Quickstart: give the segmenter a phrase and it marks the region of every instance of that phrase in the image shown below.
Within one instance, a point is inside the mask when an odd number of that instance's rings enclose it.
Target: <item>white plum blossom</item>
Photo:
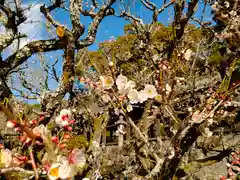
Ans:
[[[142,103],[148,99],[148,94],[143,90],[142,90],[138,93],[139,97],[139,102]]]
[[[159,94],[158,93],[155,97],[155,100],[159,102],[163,101],[162,100],[162,96]]]
[[[110,63],[109,61],[109,66],[112,67],[113,67],[114,63],[111,61]]]
[[[62,109],[60,113],[61,116],[69,116],[70,118],[71,114],[71,110],[66,109]]]
[[[148,98],[154,98],[157,94],[157,92],[155,86],[148,84],[146,86],[145,84],[144,92],[147,94]]]
[[[58,126],[63,127],[69,125],[69,122],[67,120],[63,120],[62,117],[63,116],[57,116],[55,120],[55,122]]]
[[[133,89],[129,91],[127,96],[128,96],[129,99],[131,104],[135,104],[139,102],[139,98],[138,91],[134,89]]]
[[[106,77],[100,76],[100,78],[103,90],[104,89],[111,89],[114,83],[114,81],[112,77],[108,76]]]
[[[72,115],[71,110],[66,109],[62,109],[59,116],[56,117],[55,122],[58,126],[63,127],[65,127],[72,123],[70,119]]]
[[[204,128],[204,133],[202,134],[206,137],[211,137],[213,134],[214,133],[210,131],[209,128]]]
[[[12,156],[12,152],[8,149],[2,149],[1,152],[0,160],[1,164],[2,164],[7,168],[12,164],[13,160]]]
[[[134,81],[130,80],[129,80],[126,85],[125,88],[126,89],[130,90],[131,89],[135,88],[136,84]]]
[[[229,14],[232,16],[236,16],[237,14],[237,12],[232,10],[232,12],[231,10]]]
[[[133,109],[132,105],[130,104],[126,106],[128,107],[126,108],[128,112],[131,112]]]
[[[6,127],[9,128],[13,128],[17,125],[16,124],[14,121],[8,120],[6,124]]]
[[[193,50],[189,49],[185,52],[184,57],[187,61],[189,61],[191,57],[193,52],[191,51]]]
[[[130,80],[131,81],[128,81],[120,90],[119,88],[119,93],[123,95],[127,94],[127,93],[133,89],[136,85],[136,83]]]
[[[229,8],[230,7],[230,3],[227,1],[225,1],[224,4],[226,8]]]
[[[77,172],[78,168],[83,168],[86,162],[86,160],[83,151],[78,149],[74,149],[68,156],[58,156],[57,161],[57,162],[52,164],[48,173],[48,176],[50,180],[63,179],[67,179],[75,176]]]
[[[33,128],[33,133],[41,137],[43,138],[41,139],[47,139],[48,133],[50,132],[47,127],[42,124]]]
[[[118,90],[123,89],[126,85],[128,81],[127,77],[122,75],[119,75],[116,80],[116,84],[118,88]]]
[[[107,103],[108,102],[111,100],[111,97],[107,94],[106,93],[102,95],[102,100]]]
[[[48,176],[50,180],[55,180],[59,179],[59,167],[62,165],[59,163],[53,163],[50,168],[49,173],[48,171]]]
[[[172,90],[171,86],[168,84],[166,84],[166,94],[170,94],[170,93]]]

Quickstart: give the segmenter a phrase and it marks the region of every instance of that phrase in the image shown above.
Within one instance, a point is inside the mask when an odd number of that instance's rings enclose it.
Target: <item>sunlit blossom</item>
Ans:
[[[113,67],[114,63],[111,61],[110,63],[109,61],[109,66],[112,67]]]
[[[120,90],[119,88],[119,93],[123,95],[125,95],[130,91],[136,86],[136,83],[133,81],[132,80],[128,81]]]
[[[132,105],[130,104],[126,106],[128,107],[126,108],[128,112],[131,112],[133,109]]]
[[[163,101],[162,100],[162,96],[159,94],[158,93],[155,97],[155,100],[159,102]]]
[[[57,178],[64,179],[70,178],[74,176],[75,176],[79,168],[83,168],[86,162],[86,160],[83,151],[79,149],[75,149],[67,156],[61,156],[61,155],[57,157],[57,163],[52,164],[48,173],[48,177],[52,180],[59,179]]]
[[[111,99],[111,97],[107,94],[106,93],[102,95],[102,100],[105,102],[109,102]]]
[[[106,77],[100,76],[101,83],[103,88],[105,89],[109,89],[112,88],[112,87],[114,83],[114,81],[112,77],[108,76]]]
[[[166,91],[172,91],[172,89],[170,85],[168,84],[166,84]]]
[[[191,123],[195,123],[198,124],[200,123],[204,120],[205,116],[204,118],[205,114],[201,114],[201,113],[198,109],[197,111],[193,113],[192,118],[192,119]]]
[[[12,156],[12,152],[8,149],[2,149],[1,152],[1,157],[0,155],[1,159],[0,158],[1,165],[2,163],[5,167],[9,167],[12,163],[13,159]]]
[[[120,75],[119,75],[116,80],[116,84],[119,90],[124,88],[127,83],[128,80],[126,76]]]
[[[69,125],[69,122],[67,120],[63,120],[61,116],[57,116],[55,120],[55,122],[58,126],[63,127]]]
[[[49,131],[47,127],[42,124],[38,126],[37,126],[33,129],[33,133],[34,133],[39,136],[41,136],[44,140],[47,136]]]
[[[48,172],[48,176],[50,180],[56,180],[60,178],[59,175],[59,167],[62,165],[59,163],[53,163]]]
[[[134,81],[130,80],[129,80],[126,85],[125,89],[129,89],[128,90],[135,88],[136,84]]]
[[[119,94],[124,95],[125,95],[129,92],[134,88],[135,88],[136,84],[134,81],[130,80],[128,81],[127,77],[122,75],[119,75],[116,80],[116,84],[119,91]]]
[[[185,52],[184,57],[187,61],[189,61],[192,55],[192,51],[193,50],[189,49]]]
[[[144,90],[140,90],[142,91],[138,92],[139,100],[140,103],[142,103],[148,99],[148,95]]]
[[[144,92],[147,94],[148,98],[154,98],[157,94],[157,92],[155,86],[148,84],[146,86],[145,84]]]
[[[66,116],[70,117],[71,115],[71,110],[66,109],[62,109],[60,113],[61,116]]]
[[[134,104],[139,102],[139,98],[138,91],[134,89],[130,90],[127,96],[129,99],[131,104]]]
[[[14,128],[16,126],[16,122],[11,120],[8,120],[6,124],[6,127],[9,128]]]
[[[211,137],[213,134],[214,133],[210,131],[209,128],[204,128],[204,133],[202,134],[206,137]]]

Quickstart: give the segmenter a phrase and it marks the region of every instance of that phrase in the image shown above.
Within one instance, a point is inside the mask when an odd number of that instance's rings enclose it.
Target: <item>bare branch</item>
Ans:
[[[204,28],[208,30],[212,33],[215,34],[214,30],[211,28],[207,26],[211,24],[211,22],[202,22],[198,19],[193,17],[189,18],[196,22]]]
[[[47,10],[49,9],[45,7],[45,5],[41,6],[40,9],[41,13],[45,14],[44,15],[51,24],[55,27],[62,26],[59,22],[55,21],[51,15],[49,10]]]
[[[0,52],[7,47],[12,44],[15,39],[26,37],[26,35],[22,34],[16,35],[15,37],[15,35],[11,33],[6,33],[8,34],[1,34],[0,37]]]
[[[117,1],[115,0],[110,0],[108,3],[108,4],[102,6],[102,7],[98,12],[94,18],[92,24],[91,22],[90,28],[89,28],[87,37],[83,40],[80,40],[80,45],[87,46],[87,45],[91,45],[95,40],[98,27],[101,22],[105,16],[113,15],[115,10],[110,7]]]
[[[198,2],[198,0],[191,0],[188,4],[188,10],[186,14],[187,15],[185,15],[180,18],[180,29],[177,29],[176,35],[177,39],[180,39],[182,36],[183,35],[185,26],[188,22],[190,18],[193,14],[194,13],[194,9]]]
[[[140,0],[145,7],[150,10],[154,11],[156,9],[156,5],[153,4],[155,3],[153,3],[148,0]]]
[[[98,3],[97,5],[96,0],[92,0],[92,3],[95,8],[99,7],[98,6]]]
[[[93,18],[96,16],[96,12],[95,14],[94,11],[96,7],[94,6],[93,5],[89,11],[83,9],[82,5],[80,3],[79,9],[82,15],[87,16],[91,16],[89,17]]]
[[[6,58],[5,61],[8,65],[7,68],[1,69],[0,70],[0,74],[5,75],[10,72],[13,68],[14,69],[23,63],[30,57],[35,53],[40,52],[47,52],[60,49],[62,49],[67,46],[66,45],[65,41],[61,40],[53,39],[49,39],[51,40],[44,40],[34,41],[29,43],[15,53]],[[88,44],[86,44],[77,42],[76,45],[76,49],[78,49],[82,48]]]
[[[143,24],[143,23],[142,19],[134,17],[133,15],[127,12],[122,12],[120,16],[118,17],[124,17],[129,20],[133,22],[133,23],[137,22],[138,23]]]
[[[83,25],[80,22],[80,12],[79,8],[81,1],[79,0],[70,0],[70,16],[73,28],[72,27],[72,32],[75,39],[76,40],[78,40],[80,36],[84,33],[84,29],[85,29]]]
[[[47,8],[48,11],[50,12],[56,9],[56,8],[60,8],[63,4],[64,6],[64,1],[62,0],[55,0],[55,3]]]
[[[157,19],[160,13],[161,13],[167,8],[176,2],[172,0],[166,4],[164,4],[161,8],[157,9],[154,9],[153,17],[152,20],[153,18],[152,23],[156,23],[157,21]]]
[[[18,167],[12,167],[10,168],[1,168],[0,170],[0,174],[3,174],[11,172],[19,172],[32,175],[33,174],[35,173],[32,171],[26,170],[22,168]]]

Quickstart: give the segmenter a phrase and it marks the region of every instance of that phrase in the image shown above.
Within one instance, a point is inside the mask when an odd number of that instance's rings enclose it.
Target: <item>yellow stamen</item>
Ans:
[[[49,171],[50,176],[58,177],[59,175],[59,170],[57,166],[56,168],[54,168],[50,169],[50,173]]]

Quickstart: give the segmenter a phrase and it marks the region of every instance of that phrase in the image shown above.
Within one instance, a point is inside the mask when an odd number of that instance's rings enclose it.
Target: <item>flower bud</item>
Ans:
[[[67,129],[69,130],[67,131],[72,131],[74,129],[70,126],[69,125]]]
[[[71,138],[70,134],[65,133],[64,135],[64,139],[70,139]]]
[[[59,148],[62,149],[66,148],[66,144],[63,143],[59,145]]]
[[[9,128],[14,128],[15,127],[17,123],[15,121],[9,120],[8,119],[6,126]]]
[[[58,138],[55,136],[54,136],[51,138],[52,142],[53,142],[57,144],[58,142]]]
[[[111,61],[110,63],[109,61],[109,66],[112,67],[113,67],[114,63]]]
[[[75,122],[75,120],[71,120],[70,119],[69,124],[74,124]]]

